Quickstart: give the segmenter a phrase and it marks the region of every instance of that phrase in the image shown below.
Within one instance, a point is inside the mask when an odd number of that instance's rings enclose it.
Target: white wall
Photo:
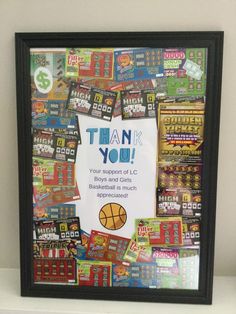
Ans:
[[[108,31],[197,31],[224,30],[225,34],[224,60],[221,123],[219,162],[218,191],[216,245],[215,274],[220,275],[236,275],[236,238],[234,229],[236,222],[236,169],[236,97],[235,93],[236,83],[236,0],[170,0],[166,1],[152,0],[90,0],[0,0],[0,105],[0,154],[1,158],[0,171],[0,267],[19,267],[18,189],[17,162],[16,113],[14,49],[14,32],[39,32]]]

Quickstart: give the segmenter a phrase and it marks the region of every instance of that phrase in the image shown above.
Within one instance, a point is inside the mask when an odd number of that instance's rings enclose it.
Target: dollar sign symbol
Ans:
[[[39,82],[38,86],[43,89],[46,90],[49,86],[50,85],[50,81],[48,78],[47,80],[48,74],[42,71],[40,71],[36,77],[37,81]]]

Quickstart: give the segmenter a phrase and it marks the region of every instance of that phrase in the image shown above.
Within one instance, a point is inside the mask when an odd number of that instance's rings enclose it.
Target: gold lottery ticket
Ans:
[[[186,102],[184,103],[160,103],[158,111],[159,122],[158,139],[158,161],[161,162],[201,162],[204,138],[203,140],[204,124],[204,103],[194,103]]]

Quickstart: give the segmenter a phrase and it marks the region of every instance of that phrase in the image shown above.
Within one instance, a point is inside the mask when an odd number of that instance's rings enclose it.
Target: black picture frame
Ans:
[[[216,210],[217,166],[218,158],[220,107],[223,51],[223,32],[219,31],[206,32],[140,32],[68,33],[15,33],[16,62],[17,111],[18,133],[19,186],[20,228],[20,254],[21,276],[21,296],[42,297],[70,298],[137,301],[179,303],[212,304],[215,222]],[[63,47],[175,47],[203,47],[208,49],[207,80],[204,144],[203,162],[204,166],[203,175],[203,206],[201,231],[201,244],[199,290],[188,290],[121,288],[84,287],[40,284],[33,284],[32,219],[32,148],[31,125],[31,101],[30,78],[30,48],[61,48]]]

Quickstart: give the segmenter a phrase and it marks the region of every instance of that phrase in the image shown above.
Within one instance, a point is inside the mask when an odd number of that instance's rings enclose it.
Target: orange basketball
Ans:
[[[99,220],[103,227],[104,226],[106,229],[111,230],[117,230],[121,228],[125,225],[127,218],[127,214],[125,209],[120,204],[114,203],[109,203],[104,205],[101,209],[99,213]]]

